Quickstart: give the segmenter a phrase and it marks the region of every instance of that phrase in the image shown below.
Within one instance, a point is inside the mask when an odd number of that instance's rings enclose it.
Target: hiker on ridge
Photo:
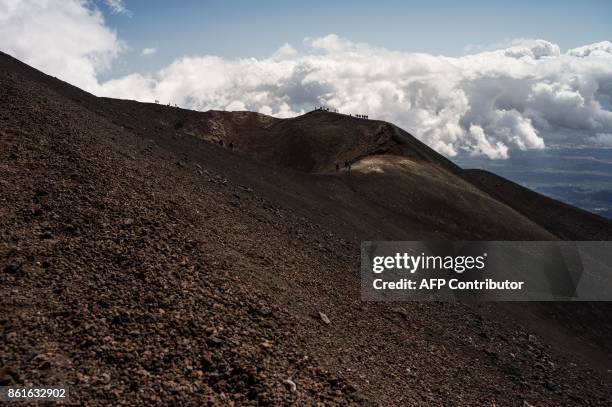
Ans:
[[[344,164],[344,166],[350,176],[351,166],[351,162],[350,160],[346,160]]]

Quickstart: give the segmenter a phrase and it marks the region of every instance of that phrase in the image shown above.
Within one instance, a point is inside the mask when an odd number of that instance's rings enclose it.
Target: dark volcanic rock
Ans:
[[[278,153],[240,139],[231,139],[237,152],[203,140],[233,129],[247,128],[254,119],[260,131],[273,122],[254,114],[198,113],[158,105],[100,99],[22,65],[0,53],[0,163],[0,219],[0,258],[4,261],[0,281],[0,384],[69,385],[78,405],[155,405],[522,405],[607,405],[612,396],[610,381],[581,358],[572,356],[582,348],[556,348],[520,324],[507,323],[499,309],[455,304],[372,304],[359,301],[359,240],[374,238],[547,239],[555,235],[459,178],[452,167],[418,144],[393,144],[385,132],[371,135],[366,127],[360,132],[392,149],[415,148],[400,159],[385,157],[382,163],[388,171],[384,177],[356,169],[350,178],[337,174],[306,174],[259,163],[250,158]],[[353,123],[312,115],[278,127],[300,131],[323,120],[321,138],[337,127]],[[306,156],[299,165],[325,170],[330,156],[317,163]],[[358,139],[349,139],[347,154],[366,151]],[[325,324],[318,311],[325,310],[333,323]],[[547,328],[556,333],[561,331],[549,318]]]

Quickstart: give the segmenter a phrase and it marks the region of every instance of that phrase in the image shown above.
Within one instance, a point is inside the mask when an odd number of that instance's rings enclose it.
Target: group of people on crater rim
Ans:
[[[325,111],[330,112],[339,113],[338,109],[326,107],[324,106],[315,106],[314,111]],[[347,114],[351,117],[354,117],[364,119],[369,119],[369,115],[356,114],[356,115],[351,114]]]
[[[179,106],[175,103],[173,106],[169,101],[167,105],[168,107],[172,107],[179,108]],[[155,104],[160,104],[160,101],[156,99],[155,100]]]
[[[315,111],[324,111],[338,113],[338,110],[334,108],[331,108],[323,106],[315,106]]]
[[[350,176],[350,173],[352,165],[352,160],[346,160],[344,163],[344,168],[348,173]],[[335,167],[336,171],[338,171],[340,170],[340,166],[336,161]]]

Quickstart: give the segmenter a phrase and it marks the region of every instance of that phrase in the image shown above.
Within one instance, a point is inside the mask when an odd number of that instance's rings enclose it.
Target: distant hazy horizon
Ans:
[[[465,168],[475,168],[488,170],[552,198],[556,199],[608,218],[612,219],[612,148],[595,149],[591,148],[573,149],[551,148],[546,150],[518,152],[507,160],[491,160],[486,158],[461,156],[454,159],[457,164]]]

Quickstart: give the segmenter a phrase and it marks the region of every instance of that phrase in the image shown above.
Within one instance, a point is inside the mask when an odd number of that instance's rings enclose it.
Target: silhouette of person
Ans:
[[[347,171],[348,175],[350,175],[351,167],[351,161],[347,160],[346,162],[345,160],[344,166]]]
[[[336,171],[339,171],[339,165],[337,162],[335,165]]]
[[[224,144],[224,143],[222,139],[219,140],[219,144],[222,148]]]

